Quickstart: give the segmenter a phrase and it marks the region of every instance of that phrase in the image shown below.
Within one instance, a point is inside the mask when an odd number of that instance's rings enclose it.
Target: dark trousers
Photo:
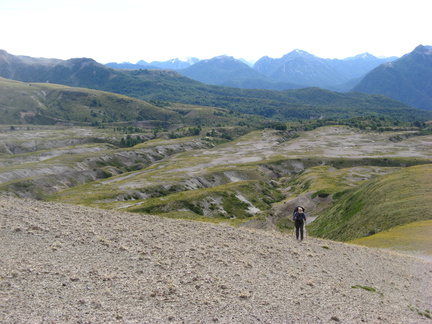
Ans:
[[[296,239],[299,239],[299,233],[300,235],[301,240],[303,240],[304,234],[303,226],[304,222],[303,220],[297,220],[295,221],[296,233]]]

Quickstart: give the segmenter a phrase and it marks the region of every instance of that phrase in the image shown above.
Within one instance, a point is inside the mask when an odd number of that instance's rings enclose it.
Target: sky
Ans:
[[[367,52],[376,56],[401,56],[412,51],[419,45],[432,45],[432,32],[429,0],[267,0],[263,1],[241,0],[18,0],[0,0],[0,48],[11,54],[35,57],[66,59],[81,57],[91,58],[101,63],[117,62],[164,61],[174,58],[196,57],[200,59],[206,59],[221,55],[227,55],[254,61],[264,56],[279,58],[297,48],[322,58],[344,58]]]

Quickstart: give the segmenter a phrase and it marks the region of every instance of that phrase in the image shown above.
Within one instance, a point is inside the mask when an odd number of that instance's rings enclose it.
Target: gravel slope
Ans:
[[[230,227],[94,209],[76,206],[4,197],[0,197],[0,323],[309,323],[432,323],[431,319],[417,313],[432,310],[432,263],[393,253],[308,237],[300,243],[291,236],[257,230]]]

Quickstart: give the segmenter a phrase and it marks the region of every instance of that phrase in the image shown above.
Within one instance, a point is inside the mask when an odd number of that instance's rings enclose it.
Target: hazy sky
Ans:
[[[92,58],[101,63],[163,60],[179,57],[196,57],[204,59],[224,54],[255,61],[263,56],[278,58],[295,49],[300,49],[323,58],[343,58],[367,52],[377,56],[401,56],[411,51],[420,44],[432,46],[432,32],[430,8],[430,0],[272,0],[256,1],[244,0],[48,0],[0,0],[0,48],[14,55],[66,59],[78,57]]]

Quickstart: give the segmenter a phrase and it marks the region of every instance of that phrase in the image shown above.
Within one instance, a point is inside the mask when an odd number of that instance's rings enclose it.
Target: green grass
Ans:
[[[382,297],[383,295],[383,294],[375,289],[375,288],[369,286],[355,285],[351,287],[355,289],[360,288],[366,290],[366,291],[375,292],[381,295]]]
[[[33,83],[29,84],[0,79],[0,103],[8,108],[0,113],[2,123],[49,124],[54,124],[58,121],[80,123],[129,121],[141,118],[147,120],[165,120],[170,117],[171,122],[181,122],[182,118],[179,113],[151,105],[146,102],[120,95],[111,93],[81,88],[76,88],[51,84]]]
[[[365,183],[354,189],[347,192],[322,213],[308,228],[311,235],[337,240],[348,241],[384,231],[394,227],[418,221],[432,219],[432,165],[420,165],[402,169]]]
[[[329,165],[319,165],[321,166],[310,167],[298,176],[293,179],[289,184],[295,188],[293,192],[296,196],[308,192],[316,192],[312,198],[318,195],[330,195],[348,189],[350,189],[368,180],[371,174],[391,171],[378,168],[364,167],[358,167],[354,170],[351,168],[342,168],[338,169]],[[352,176],[354,172],[356,176]]]
[[[373,248],[386,248],[398,251],[413,253],[420,253],[425,255],[432,256],[432,220],[425,220],[396,227],[389,230],[378,233],[378,234],[350,241],[350,243],[367,246]]]
[[[430,310],[425,310],[423,311],[418,308],[411,305],[408,305],[408,307],[411,311],[416,312],[419,316],[423,316],[429,319],[432,319],[431,312]]]

